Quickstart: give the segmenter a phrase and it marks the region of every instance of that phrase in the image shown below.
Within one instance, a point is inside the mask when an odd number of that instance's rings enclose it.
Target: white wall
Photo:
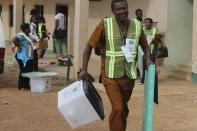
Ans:
[[[2,19],[4,31],[5,38],[7,41],[10,37],[10,33],[11,35],[12,30],[13,29],[9,28],[9,5],[11,2],[11,0],[2,0]]]
[[[183,71],[185,70],[185,76],[187,72],[191,73],[191,69],[192,49],[192,31],[193,25],[192,27],[193,19],[193,0],[169,0],[168,7],[168,15],[167,38],[167,42],[166,42],[169,48],[169,57],[166,61],[166,66],[168,66],[169,73],[170,72],[175,71],[179,69]],[[191,75],[189,76],[191,80]]]

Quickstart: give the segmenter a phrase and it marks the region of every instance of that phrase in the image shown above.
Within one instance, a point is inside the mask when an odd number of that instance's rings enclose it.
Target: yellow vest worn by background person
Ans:
[[[40,49],[44,49],[48,48],[48,40],[49,39],[45,38],[46,37],[46,33],[45,30],[42,29],[46,26],[45,25],[44,23],[39,23],[38,26],[38,35],[40,39],[44,37],[44,39],[41,40],[43,41],[39,41],[38,49],[39,48]]]
[[[41,39],[43,35],[42,27],[43,29],[44,24],[43,23],[39,23],[38,26],[38,35]]]
[[[144,32],[149,46],[151,53],[152,54],[155,47],[155,45],[156,44],[152,43],[152,41],[155,37],[156,34],[158,34],[158,29],[155,27],[150,28],[152,29],[148,29],[144,28]]]
[[[106,40],[106,50],[105,57],[106,55],[105,62],[105,74],[110,78],[120,78],[124,76],[125,74],[126,73],[129,78],[132,79],[136,79],[137,77],[136,63],[136,59],[138,47],[139,38],[141,34],[142,27],[140,22],[134,19],[135,20],[130,20],[130,22],[127,34],[127,38],[132,40],[131,41],[132,47],[132,51],[130,51],[131,57],[132,55],[133,61],[131,62],[127,62],[125,58],[121,49],[121,46],[123,46],[122,41],[123,38],[122,38],[120,30],[115,18],[113,17],[109,17],[111,18],[105,18],[104,20],[104,24]]]

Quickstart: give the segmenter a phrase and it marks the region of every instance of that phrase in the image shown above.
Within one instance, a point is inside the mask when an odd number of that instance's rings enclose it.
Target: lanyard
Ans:
[[[128,20],[128,25],[126,29],[126,33],[123,33],[122,30],[121,30],[119,25],[118,24],[120,34],[121,36],[123,46],[124,44],[125,46],[127,36],[128,30],[130,24],[130,20]]]

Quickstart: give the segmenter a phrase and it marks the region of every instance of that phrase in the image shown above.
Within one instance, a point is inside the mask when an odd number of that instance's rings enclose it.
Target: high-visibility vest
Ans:
[[[142,28],[140,22],[135,19],[134,20],[130,20],[130,22],[127,34],[127,38],[132,40],[133,48],[134,49],[130,52],[133,59],[133,61],[132,62],[128,62],[126,61],[122,51],[121,48],[122,45],[123,47],[121,33],[119,29],[118,25],[115,18],[113,17],[109,17],[111,18],[105,18],[104,20],[104,24],[106,40],[106,48],[105,57],[106,55],[105,62],[105,73],[107,77],[112,78],[120,78],[124,76],[125,74],[126,73],[129,78],[132,79],[136,79],[137,77],[136,60],[139,38],[140,37]]]
[[[42,27],[43,29],[44,24],[43,23],[39,23],[38,26],[38,35],[41,39],[43,35]]]
[[[144,28],[144,32],[148,42],[151,53],[152,54],[155,47],[154,43],[152,43],[152,39],[154,39],[156,34],[157,34],[158,31],[157,28],[153,27],[154,28],[148,29]]]

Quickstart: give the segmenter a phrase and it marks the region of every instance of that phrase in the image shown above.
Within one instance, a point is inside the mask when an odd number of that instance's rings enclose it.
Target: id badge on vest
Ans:
[[[126,60],[128,63],[134,61],[134,59],[131,54],[131,53],[135,48],[134,40],[132,39],[126,38],[125,45],[121,47],[121,49],[126,59]]]
[[[149,46],[154,38],[154,36],[147,36],[147,41]]]

